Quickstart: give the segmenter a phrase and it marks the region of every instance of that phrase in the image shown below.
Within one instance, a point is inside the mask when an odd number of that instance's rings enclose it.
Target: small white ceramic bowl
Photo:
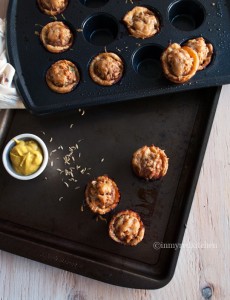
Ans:
[[[2,156],[3,164],[7,172],[12,176],[17,179],[22,180],[29,180],[33,179],[41,174],[45,169],[47,165],[48,161],[48,151],[46,146],[42,139],[37,136],[33,134],[27,133],[23,134],[21,134],[12,138],[7,144],[4,149],[3,152]],[[37,142],[41,148],[43,152],[43,159],[42,163],[40,167],[36,172],[32,174],[27,176],[18,174],[13,168],[10,159],[10,152],[12,148],[16,145],[14,139],[19,140],[33,140]]]

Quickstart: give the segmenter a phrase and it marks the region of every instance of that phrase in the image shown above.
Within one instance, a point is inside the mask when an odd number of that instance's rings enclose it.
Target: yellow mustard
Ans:
[[[15,140],[16,145],[11,149],[10,154],[10,158],[14,169],[18,174],[27,176],[32,174],[38,170],[42,163],[43,159],[42,151],[37,142],[33,141],[34,140],[27,141],[19,140]]]

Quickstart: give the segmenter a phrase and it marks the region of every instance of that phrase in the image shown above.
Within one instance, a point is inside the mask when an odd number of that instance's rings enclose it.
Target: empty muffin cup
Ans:
[[[200,2],[193,0],[180,0],[171,4],[168,11],[169,11],[169,20],[174,27],[180,30],[187,31],[191,31],[196,29],[201,26],[204,20],[205,13],[204,12],[204,8]]]
[[[112,15],[104,13],[99,13],[91,16],[84,21],[83,26],[83,34],[86,40],[90,43],[97,46],[104,46],[111,43],[112,42],[116,39],[118,32],[118,25],[117,21]]]
[[[147,78],[153,79],[157,79],[161,77],[162,75],[162,70],[160,61],[160,57],[163,50],[160,46],[154,44],[150,44],[141,47],[137,50],[134,53],[132,57],[132,64],[135,71],[137,73],[141,76]]]

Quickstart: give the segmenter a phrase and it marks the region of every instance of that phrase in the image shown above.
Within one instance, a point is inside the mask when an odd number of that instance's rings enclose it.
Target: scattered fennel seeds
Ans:
[[[65,184],[67,188],[69,188],[69,184],[66,182],[63,183]]]
[[[36,23],[35,26],[38,26],[42,28],[45,27],[43,25]]]
[[[81,115],[82,116],[86,115],[85,114],[85,110],[84,110],[80,108],[79,107],[78,111]]]
[[[81,176],[90,176],[92,168],[84,164],[84,160],[82,159],[81,144],[85,139],[79,139],[74,143],[67,147],[60,144],[54,149],[50,149],[49,155],[50,159],[50,166],[53,168],[55,164],[55,169],[59,178],[61,183],[67,188],[71,190],[79,190],[83,187],[78,183]],[[80,116],[85,116],[85,110],[80,108],[78,110]],[[47,142],[52,143],[54,140],[54,138],[50,136],[51,137],[47,137]],[[71,123],[68,125],[70,130],[75,126],[75,123]],[[64,198],[61,194],[57,201],[61,202]],[[102,163],[104,161],[104,157],[98,160]],[[47,135],[45,131],[41,131],[42,135]],[[99,220],[108,221],[100,217],[99,216]],[[81,209],[83,212],[83,205]],[[47,177],[44,179],[47,180]]]
[[[56,149],[55,149],[50,152],[50,156],[53,156],[51,155],[57,151]]]
[[[79,176],[89,176],[91,168],[80,163],[81,159],[80,145],[83,139],[79,139],[76,143],[65,148],[61,145],[54,149],[50,151],[49,157],[52,157],[52,161],[50,161],[51,167],[53,167],[59,157],[60,155],[60,159],[58,162],[59,167],[55,169],[58,175],[59,175],[62,182],[65,187],[70,189],[79,190],[82,186],[75,184],[78,182]],[[83,115],[84,111],[80,109],[80,113]],[[70,124],[69,127],[73,127],[74,124]],[[62,155],[59,154],[62,153]],[[59,198],[62,199],[62,197]],[[66,152],[67,149],[67,154]]]
[[[51,16],[50,18],[56,21],[57,21],[57,17],[55,16]]]
[[[97,223],[99,220],[103,221],[107,223],[107,219],[103,217],[100,215],[99,214],[96,218]]]

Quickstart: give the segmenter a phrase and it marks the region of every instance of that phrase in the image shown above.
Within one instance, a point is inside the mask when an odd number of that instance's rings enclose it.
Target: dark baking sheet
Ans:
[[[26,182],[16,180],[8,175],[0,162],[0,248],[45,263],[109,283],[126,287],[152,289],[164,286],[172,278],[178,256],[179,250],[163,248],[159,250],[154,249],[154,243],[181,243],[185,228],[207,142],[220,92],[220,88],[212,88],[197,90],[165,96],[157,96],[154,100],[150,98],[100,106],[96,108],[88,108],[86,112],[80,111],[66,115],[64,114],[41,118],[34,116],[26,111],[11,111],[12,116],[4,136],[1,141],[1,153],[8,140],[20,133],[29,132],[39,135],[46,142],[50,155],[48,166],[44,173],[34,180]],[[143,241],[135,247],[128,247],[117,244],[108,237],[107,223],[93,215],[84,204],[84,189],[88,181],[102,174],[107,174],[116,181],[121,193],[121,200],[115,212],[125,209],[133,209],[141,215],[146,228],[146,233]],[[169,157],[169,169],[167,174],[162,180],[147,182],[136,177],[132,172],[130,165],[132,153],[141,146],[153,143],[164,149]],[[71,182],[56,169],[68,168],[74,164],[82,167],[73,173],[78,182]],[[69,151],[69,147],[77,143],[79,147],[74,153],[75,162],[65,166],[62,159]],[[104,216],[108,222],[115,211]],[[80,173],[87,167],[87,172]],[[64,182],[70,184],[68,188]]]
[[[41,27],[54,20],[41,13],[38,8],[35,0],[11,0],[9,6],[7,20],[7,41],[8,55],[17,72],[15,82],[27,108],[35,114],[44,114],[81,107],[169,93],[230,83],[230,60],[225,58],[229,56],[230,34],[229,1],[225,0],[213,1],[200,0],[166,1],[138,1],[120,0],[98,1],[70,0],[69,6],[62,15],[57,16],[58,20],[67,22],[75,32],[75,40],[71,50],[60,54],[52,54],[45,50],[41,44],[39,38],[35,33],[41,31]],[[214,56],[211,64],[204,70],[198,73],[187,83],[181,85],[171,83],[163,77],[159,58],[162,51],[171,42],[184,43],[187,39],[202,36],[214,45]],[[105,47],[108,52],[112,51],[121,56],[125,65],[125,73],[122,80],[116,85],[109,87],[103,87],[95,84],[88,75],[88,67],[92,58],[100,52],[105,52]],[[137,39],[130,36],[121,21],[124,15],[136,5],[143,5],[153,9],[159,14],[161,22],[161,32],[153,37],[145,40]],[[68,94],[58,94],[50,90],[45,81],[45,74],[50,65],[60,59],[67,59],[76,63],[79,68],[81,76],[80,83],[75,90]],[[113,22],[103,20],[103,14],[111,15]],[[84,3],[99,5],[105,3],[102,7],[87,7]],[[117,35],[110,26],[114,21],[117,27]],[[86,40],[94,41],[96,35],[96,45]],[[93,23],[89,25],[86,21],[89,18]],[[94,24],[93,19],[97,15],[98,19]],[[141,51],[134,58],[135,51]],[[75,31],[83,28],[83,32]],[[97,25],[100,30],[95,30]]]

